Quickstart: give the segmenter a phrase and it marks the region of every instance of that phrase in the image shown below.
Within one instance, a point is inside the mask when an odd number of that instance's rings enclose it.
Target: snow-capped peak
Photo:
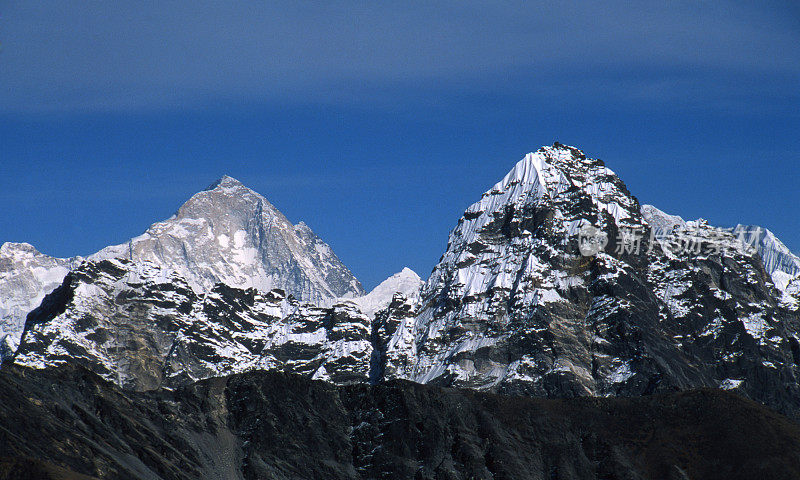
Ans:
[[[393,298],[396,293],[401,293],[408,299],[412,301],[416,301],[421,287],[423,283],[421,279],[414,271],[405,266],[401,271],[391,276],[382,282],[366,295],[359,297],[346,300],[356,304],[362,312],[372,318],[379,311],[389,306]]]
[[[757,226],[738,224],[733,230],[733,234],[744,243],[755,247],[762,259],[765,269],[771,276],[776,287],[784,291],[791,281],[800,276],[800,257],[794,254],[768,229]]]
[[[108,247],[93,255],[89,259],[123,258],[135,261],[148,261],[170,268],[184,276],[196,292],[207,291],[217,283],[243,288],[252,287],[265,292],[277,287],[301,300],[324,304],[343,296],[363,295],[363,288],[327,245],[308,228],[297,228],[275,207],[265,198],[232,177],[224,176],[208,188],[194,195],[180,207],[174,216],[164,221],[153,224],[144,234],[134,238],[124,244]]]
[[[23,242],[18,243],[16,242],[4,242],[0,247],[0,256],[11,256],[16,254],[33,255],[40,254],[31,244]]]

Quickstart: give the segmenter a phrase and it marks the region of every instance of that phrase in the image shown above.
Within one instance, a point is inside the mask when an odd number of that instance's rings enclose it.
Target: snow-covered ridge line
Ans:
[[[573,147],[555,144],[528,155],[466,211],[450,234],[447,249],[422,289],[418,276],[406,268],[365,295],[341,296],[330,309],[299,302],[283,291],[234,288],[219,282],[207,291],[192,285],[212,278],[189,279],[175,269],[143,257],[137,248],[129,248],[133,260],[117,259],[84,263],[67,278],[70,295],[57,296],[67,308],[42,307],[34,316],[19,354],[20,361],[41,367],[76,358],[129,389],[171,384],[253,368],[286,370],[339,384],[399,378],[420,382],[532,396],[635,395],[698,387],[729,388],[800,418],[800,353],[800,281],[790,281],[781,299],[754,250],[739,249],[737,235],[701,221],[687,222],[651,207],[642,207],[612,170]],[[233,179],[226,179],[195,197],[171,220],[155,225],[144,243],[161,240],[177,221],[189,237],[217,243],[225,253],[250,247],[239,223],[225,229],[215,220],[214,231],[192,209],[229,211],[230,204],[249,200]],[[284,246],[295,236],[324,257],[330,248],[308,240],[313,235],[304,224],[273,230]],[[720,251],[670,250],[675,234],[693,233],[705,244],[720,243]],[[588,252],[580,238],[590,226],[608,241]],[[627,231],[641,231],[644,241],[632,245]],[[296,246],[288,244],[278,257],[291,259]],[[269,205],[256,201],[261,213],[245,220],[262,219]],[[261,222],[267,232],[277,224]],[[197,262],[186,267],[197,275]],[[317,269],[306,255],[308,269]]]
[[[299,302],[281,290],[262,292],[253,289],[243,290],[219,284],[205,293],[196,294],[180,274],[149,261],[132,262],[123,258],[84,262],[67,276],[64,283],[27,319],[26,335],[13,361],[34,368],[46,368],[65,363],[78,363],[123,387],[138,390],[180,385],[205,378],[258,369],[276,369],[340,383],[365,382],[369,380],[371,351],[369,318],[347,303],[325,308]]]
[[[778,289],[784,291],[793,279],[800,277],[800,257],[794,254],[769,230],[759,226],[739,224],[733,228],[715,227],[721,232],[729,233],[735,237],[740,244],[740,248],[754,248],[758,253],[765,269]],[[644,218],[652,228],[656,238],[663,244],[668,241],[670,236],[677,231],[685,230],[684,235],[692,235],[691,228],[705,221],[701,220],[688,222],[679,216],[668,214],[651,205],[643,205],[641,210]]]

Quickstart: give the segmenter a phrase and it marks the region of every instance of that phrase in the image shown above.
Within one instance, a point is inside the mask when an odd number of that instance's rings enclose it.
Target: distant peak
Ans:
[[[395,276],[405,277],[412,278],[419,280],[420,278],[416,272],[411,269],[405,266],[402,270],[394,275]]]
[[[0,253],[5,254],[9,254],[13,252],[21,252],[33,254],[39,254],[38,250],[32,245],[28,243],[22,242],[4,242],[0,248]]]
[[[207,191],[216,189],[220,187],[225,188],[237,188],[241,187],[246,188],[241,182],[234,178],[227,175],[223,175],[222,177],[217,180],[204,190],[208,190]]]

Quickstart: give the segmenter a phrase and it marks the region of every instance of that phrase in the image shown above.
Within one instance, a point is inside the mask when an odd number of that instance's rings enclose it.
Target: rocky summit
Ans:
[[[265,292],[277,287],[300,299],[320,304],[327,303],[334,298],[359,296],[365,293],[360,283],[335,255],[330,247],[317,237],[304,222],[294,225],[265,198],[231,177],[224,176],[205,190],[194,195],[169,219],[152,225],[143,235],[133,238],[124,244],[107,247],[88,258],[93,260],[120,258],[138,262],[147,261],[166,267],[181,274],[197,292],[209,290],[217,283],[243,288],[255,288]]]
[[[743,244],[737,232],[708,226],[704,221],[688,222],[641,205],[611,169],[574,148],[556,144],[525,156],[508,175],[465,211],[450,235],[447,250],[423,288],[413,314],[398,310],[397,329],[385,346],[386,373],[417,382],[544,397],[601,396],[630,396],[700,387],[732,389],[795,416],[800,410],[798,372],[800,327],[795,299],[775,286],[756,245]],[[597,241],[585,243],[587,234]]]

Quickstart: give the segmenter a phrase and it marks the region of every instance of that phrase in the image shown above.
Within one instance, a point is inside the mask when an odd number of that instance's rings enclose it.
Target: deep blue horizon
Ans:
[[[328,244],[368,289],[407,265],[425,278],[445,249],[448,234],[462,213],[528,152],[557,141],[580,148],[589,156],[603,159],[640,201],[688,219],[704,218],[714,225],[756,224],[771,229],[793,252],[800,252],[800,216],[795,205],[800,183],[800,14],[792,2],[774,2],[744,7],[712,2],[705,11],[679,2],[674,9],[630,9],[612,2],[603,16],[592,10],[545,11],[508,5],[489,12],[478,4],[465,4],[457,16],[451,3],[404,12],[340,3],[343,19],[286,4],[267,12],[213,11],[174,7],[133,12],[100,3],[96,11],[64,1],[63,8],[13,6],[2,12],[0,91],[0,198],[0,241],[28,242],[44,253],[56,256],[85,255],[140,234],[152,223],[167,218],[192,195],[226,173],[265,196],[293,222],[304,221]]]

